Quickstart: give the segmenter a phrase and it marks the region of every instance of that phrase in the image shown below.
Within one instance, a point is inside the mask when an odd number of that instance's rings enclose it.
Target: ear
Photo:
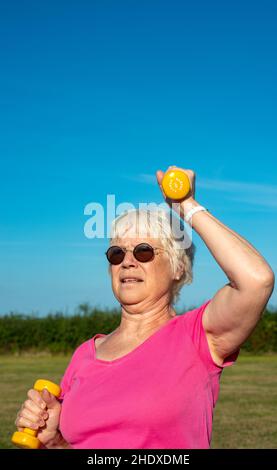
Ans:
[[[174,279],[175,281],[179,281],[181,278],[184,272],[182,269],[178,269],[175,275]]]

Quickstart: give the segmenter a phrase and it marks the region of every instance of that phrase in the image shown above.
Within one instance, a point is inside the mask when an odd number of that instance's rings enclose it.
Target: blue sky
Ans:
[[[277,120],[276,116],[277,102],[276,88],[277,76],[277,5],[275,1],[154,1],[25,1],[11,1],[0,6],[1,73],[0,78],[0,130],[0,313],[17,312],[45,314],[57,310],[72,312],[79,303],[87,301],[96,306],[117,306],[111,290],[104,253],[108,241],[104,239],[87,240],[84,235],[84,207],[92,201],[105,205],[107,194],[115,194],[116,203],[163,202],[154,178],[155,171],[173,165],[193,169],[197,174],[196,199],[224,223],[243,236],[259,250],[276,272],[277,260],[276,237],[277,188],[276,181]],[[200,238],[195,234],[193,240],[197,248],[193,285],[184,287],[178,308],[198,305],[213,295],[228,280]],[[276,291],[269,303],[277,306]]]

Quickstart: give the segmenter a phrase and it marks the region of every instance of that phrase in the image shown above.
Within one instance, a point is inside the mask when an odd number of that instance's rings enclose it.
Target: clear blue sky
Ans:
[[[195,169],[197,176],[196,198],[224,223],[249,240],[264,256],[276,272],[277,260],[276,236],[277,188],[276,184],[277,110],[277,6],[276,1],[154,1],[105,1],[12,1],[0,3],[1,68],[0,81],[0,212],[0,313],[17,312],[45,314],[59,309],[71,312],[81,301],[104,307],[117,305],[111,290],[104,253],[108,240],[89,240],[84,237],[85,205],[93,201],[105,204],[106,194],[115,194],[116,203],[150,201],[163,202],[153,178],[156,170],[172,165]],[[194,235],[197,251],[193,285],[184,288],[178,307],[198,305],[213,295],[228,280],[200,238]],[[275,292],[269,304],[277,305]]]

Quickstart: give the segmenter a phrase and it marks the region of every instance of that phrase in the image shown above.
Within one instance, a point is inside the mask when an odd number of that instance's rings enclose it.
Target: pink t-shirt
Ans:
[[[65,439],[75,449],[180,449],[209,448],[211,440],[213,412],[219,393],[219,381],[223,368],[233,364],[239,354],[239,350],[227,359],[222,366],[216,365],[212,359],[202,322],[202,316],[205,307],[210,300],[198,308],[172,318],[132,351],[121,357],[111,361],[96,359],[94,338],[105,335],[99,333],[79,346],[74,353],[61,382],[62,392],[61,398],[62,408],[60,422],[60,430]]]

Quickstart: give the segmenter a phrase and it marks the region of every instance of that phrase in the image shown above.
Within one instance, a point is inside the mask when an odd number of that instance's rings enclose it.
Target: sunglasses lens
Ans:
[[[154,255],[154,251],[152,247],[150,245],[146,244],[140,244],[136,246],[134,250],[134,255],[138,261],[143,262],[147,262],[153,259]]]
[[[125,255],[124,251],[119,247],[113,246],[115,247],[110,247],[107,252],[106,255],[109,262],[114,265],[120,264],[123,260]]]

